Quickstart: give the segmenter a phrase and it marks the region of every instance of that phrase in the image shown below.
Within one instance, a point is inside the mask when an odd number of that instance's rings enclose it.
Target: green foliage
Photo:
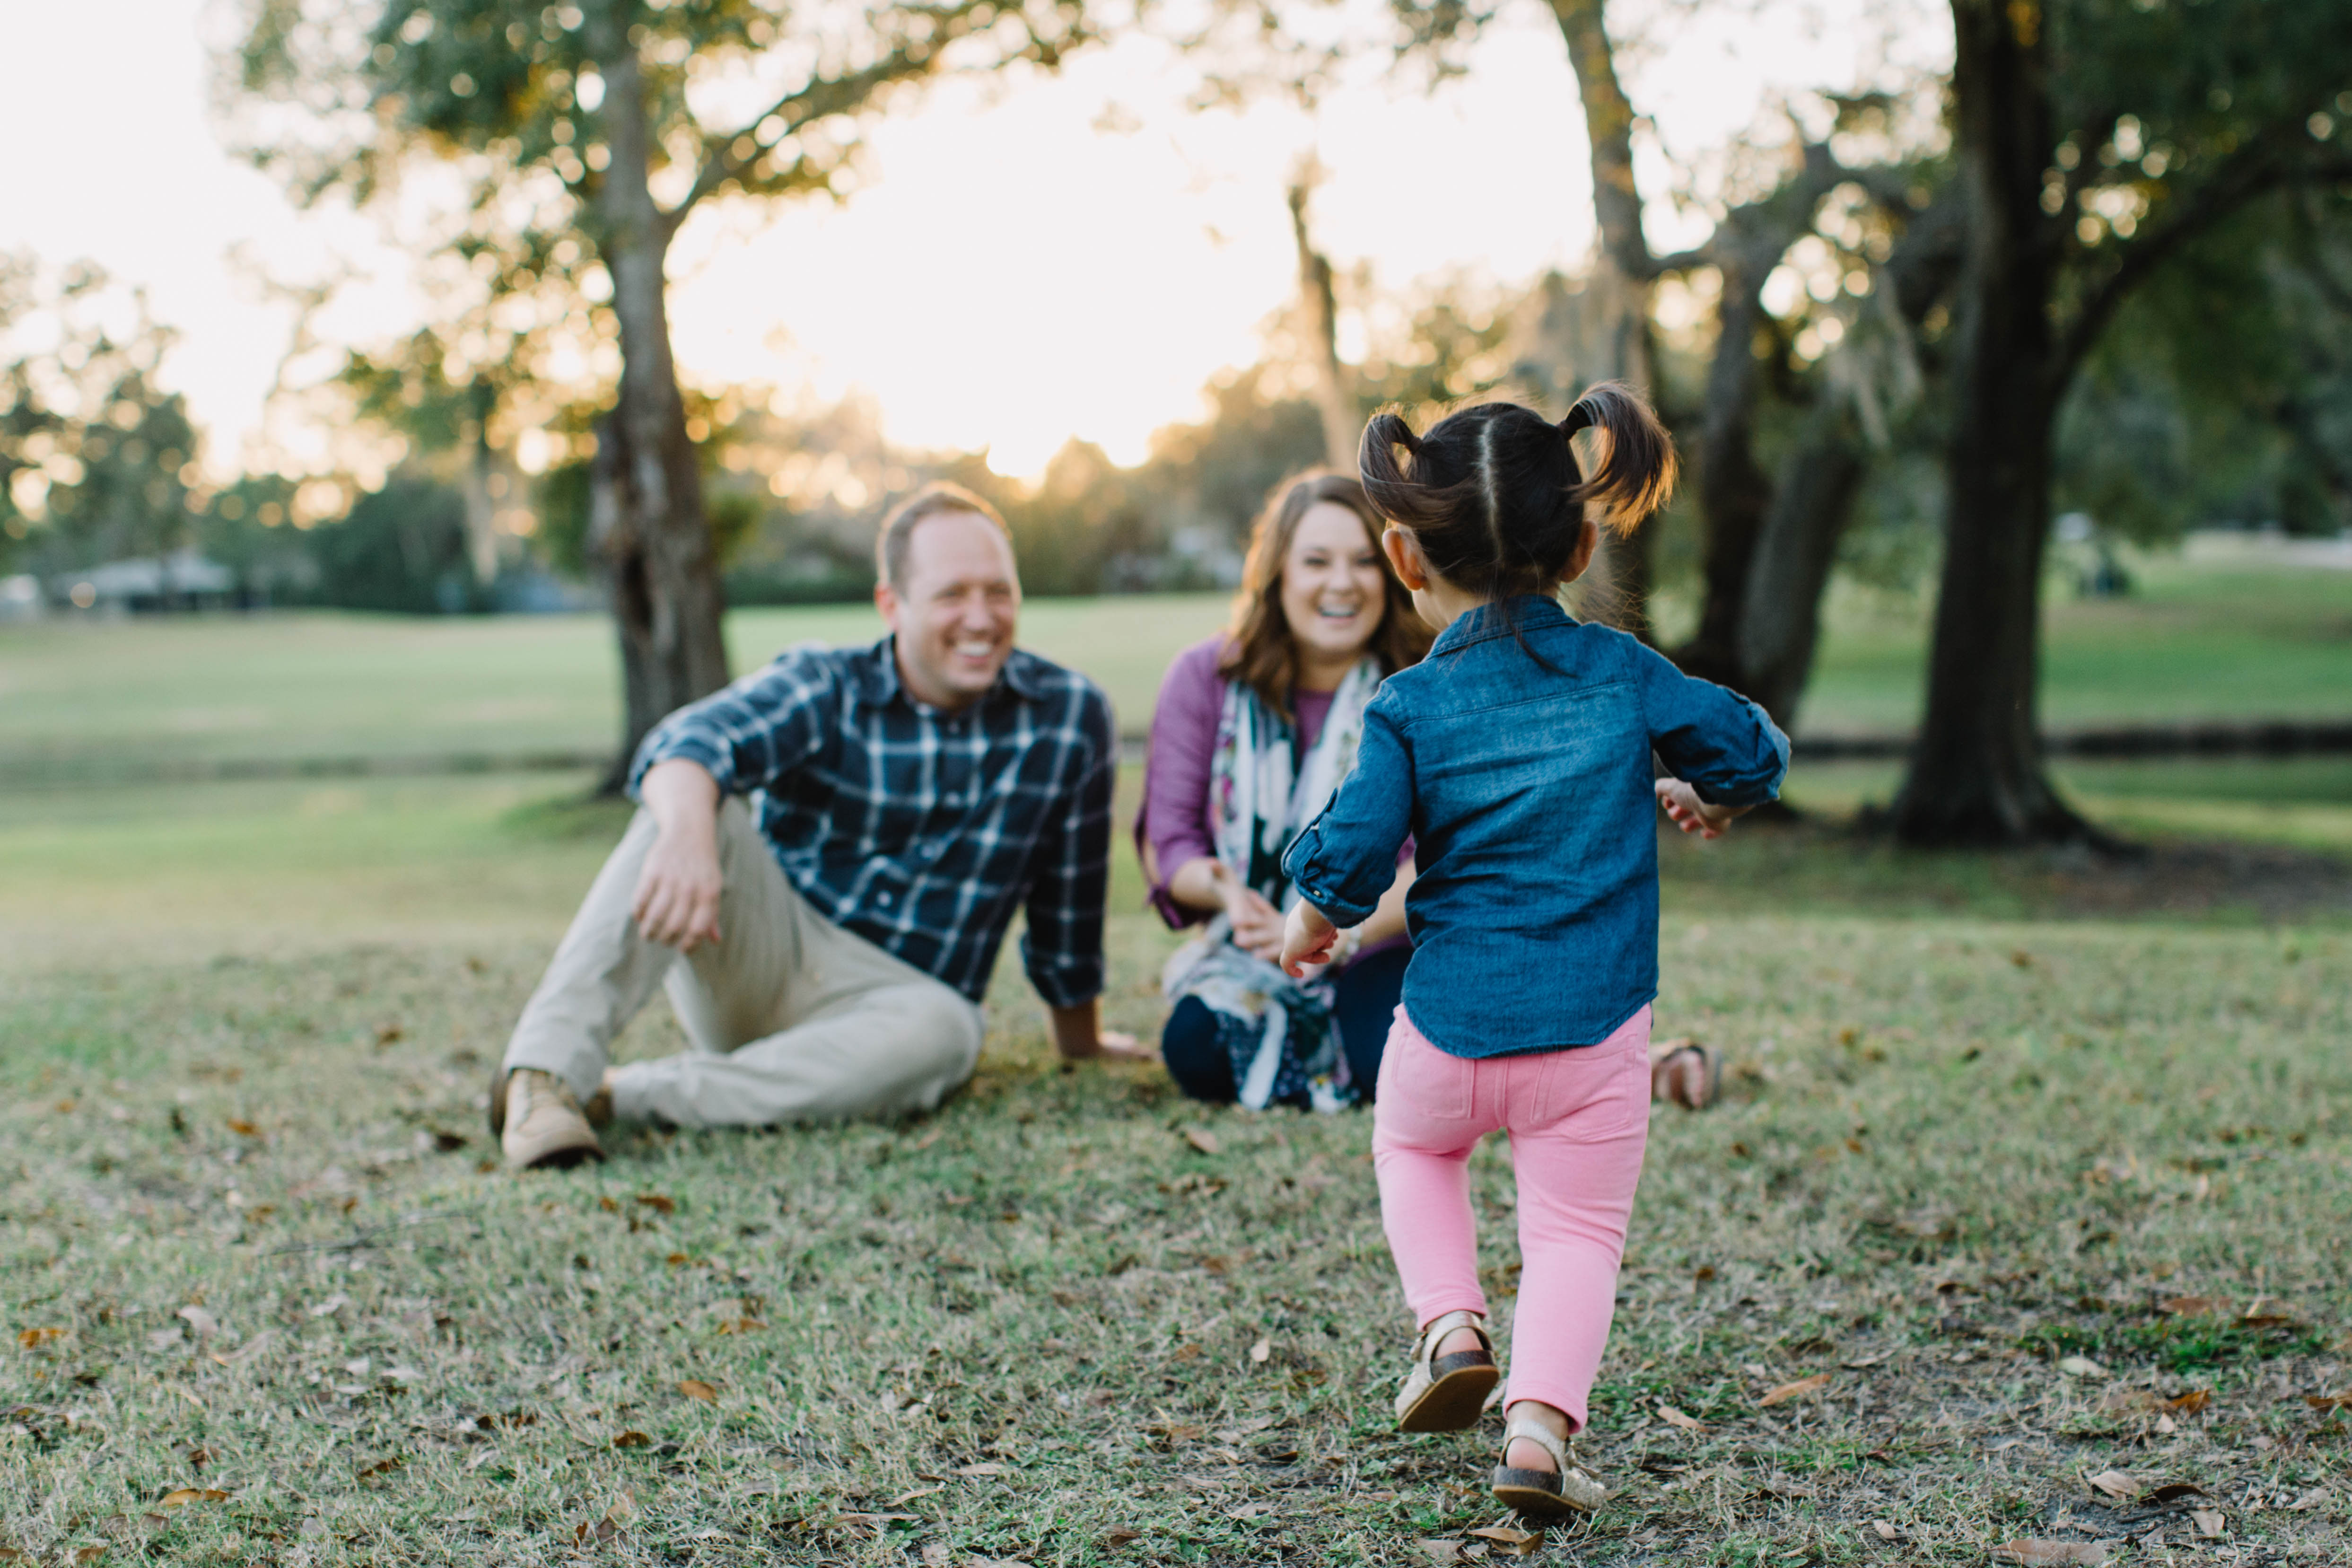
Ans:
[[[2352,520],[2352,296],[2340,258],[2352,240],[2352,202],[2316,191],[2263,203],[2187,247],[2132,297],[2086,363],[2062,418],[2058,504],[2089,511],[2103,526],[2141,541],[2174,538],[2184,526],[2210,520],[2283,524],[2292,532],[2333,533]]]
[[[168,553],[190,542],[192,483],[198,437],[180,395],[159,388],[153,374],[175,334],[152,319],[142,292],[116,288],[102,270],[84,263],[47,279],[28,257],[0,257],[0,337],[37,310],[56,327],[55,342],[0,364],[0,562],[42,572],[70,570],[117,559]]]
[[[464,497],[456,489],[418,475],[396,474],[381,490],[362,496],[344,518],[310,531],[320,568],[319,602],[340,607],[416,614],[454,613],[482,607],[482,584],[476,582],[467,555]]]

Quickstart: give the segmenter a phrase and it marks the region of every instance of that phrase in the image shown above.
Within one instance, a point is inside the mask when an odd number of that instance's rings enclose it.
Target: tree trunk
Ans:
[[[1336,343],[1336,300],[1331,263],[1313,245],[1307,222],[1307,205],[1317,176],[1311,168],[1299,173],[1286,192],[1299,267],[1300,322],[1315,380],[1316,396],[1325,432],[1328,464],[1343,473],[1354,475],[1359,466],[1361,425],[1348,393]]]
[[[462,481],[467,558],[478,594],[487,595],[499,571],[495,500],[488,489],[495,455],[490,445],[488,426],[496,395],[485,381],[478,377],[468,390],[468,413],[463,428],[467,455]]]
[[[1957,0],[1954,86],[1958,163],[1967,217],[1960,282],[1947,482],[1947,538],[1922,732],[1894,812],[1897,836],[1916,845],[2008,844],[2080,838],[2088,829],[2059,799],[2046,776],[2037,730],[2039,595],[2047,524],[2056,347],[2049,313],[2059,246],[2039,202],[2053,124],[2038,8],[1989,0]]]
[[[1654,398],[1650,296],[1657,268],[1642,227],[1641,198],[1635,183],[1630,139],[1634,115],[1614,68],[1613,48],[1605,27],[1604,0],[1549,0],[1576,74],[1586,121],[1598,243],[1592,275],[1583,293],[1593,318],[1583,323],[1582,348],[1570,369],[1580,383],[1618,379]],[[1587,600],[1598,616],[1648,640],[1653,529],[1643,529],[1629,539],[1607,538],[1596,559],[1596,584]]]
[[[1865,456],[1850,411],[1827,403],[1817,406],[1771,490],[1749,554],[1732,662],[1739,679],[1731,684],[1765,708],[1782,730],[1793,733],[1800,702],[1810,678],[1818,639],[1821,608],[1835,558],[1865,467]]]
[[[1706,384],[1696,475],[1704,529],[1701,616],[1694,637],[1674,655],[1682,669],[1754,696],[1741,658],[1741,623],[1749,604],[1748,590],[1759,541],[1773,498],[1773,485],[1753,455],[1756,390],[1754,340],[1764,315],[1760,296],[1762,278],[1778,260],[1778,250],[1759,268],[1751,265],[1745,237],[1727,233],[1720,236],[1718,337]]]
[[[600,428],[596,506],[611,509],[603,529],[625,672],[625,708],[621,751],[606,787],[624,780],[638,742],[665,714],[725,686],[729,676],[721,626],[724,605],[714,545],[704,509],[697,455],[688,435],[667,321],[665,260],[673,224],[652,196],[647,179],[651,154],[638,57],[623,26],[613,27],[600,54],[606,91],[603,110],[610,163],[596,212],[598,247],[613,282],[613,307],[620,330],[623,368],[615,409]]]

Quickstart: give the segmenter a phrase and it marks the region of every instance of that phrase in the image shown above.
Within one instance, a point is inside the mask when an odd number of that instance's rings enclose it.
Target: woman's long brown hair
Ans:
[[[1281,605],[1282,571],[1301,519],[1315,506],[1327,501],[1345,507],[1358,516],[1381,564],[1383,615],[1367,646],[1386,676],[1417,662],[1433,641],[1379,545],[1383,524],[1356,478],[1327,471],[1310,471],[1277,485],[1256,522],[1234,608],[1230,642],[1218,665],[1223,679],[1245,682],[1273,711],[1295,722],[1289,696],[1298,675],[1295,639]]]

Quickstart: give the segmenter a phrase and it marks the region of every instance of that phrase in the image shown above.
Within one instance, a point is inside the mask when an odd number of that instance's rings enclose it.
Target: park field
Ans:
[[[301,1564],[1411,1565],[1507,1560],[1482,1481],[1499,1432],[1405,1437],[1388,1420],[1410,1338],[1380,1228],[1364,1116],[1255,1115],[1187,1104],[1156,1069],[1058,1067],[1016,963],[1001,967],[980,1076],[936,1115],[912,1122],[726,1135],[624,1129],[599,1168],[510,1176],[481,1124],[486,1082],[516,1012],[625,816],[579,769],[159,782],[170,766],[593,751],[612,724],[605,628],[592,621],[415,622],[310,616],[1,634],[0,837],[0,1562]],[[1728,1057],[1725,1102],[1703,1114],[1659,1110],[1584,1460],[1616,1493],[1600,1515],[1532,1544],[1532,1563],[1664,1565],[1903,1564],[2352,1563],[2352,762],[2323,759],[2069,767],[2069,787],[2142,855],[1909,856],[1846,823],[1893,780],[1875,763],[1813,764],[1791,781],[1804,820],[1663,846],[1662,1031],[1705,1037]],[[2154,563],[2135,601],[2052,606],[2052,722],[2344,715],[2352,684],[2352,578]],[[1137,726],[1165,655],[1215,625],[1211,600],[1033,604],[1026,640],[1097,672]],[[1810,725],[1899,730],[1917,688],[1917,615],[1842,595]],[[1108,1022],[1154,1032],[1165,932],[1123,847],[1114,860]],[[1490,1295],[1507,1327],[1517,1266],[1507,1151],[1491,1143],[1472,1163]],[[784,641],[866,636],[862,611],[738,615],[738,666]],[[624,1057],[679,1048],[658,1005],[621,1042]]]
[[[257,616],[0,626],[0,784],[122,780],[238,764],[358,761],[387,765],[593,756],[616,743],[618,669],[610,625],[599,616],[422,618],[305,611]],[[2158,556],[2139,563],[2132,597],[2093,602],[2054,594],[2048,606],[2042,716],[2049,727],[2247,719],[2341,720],[2352,711],[2352,573]],[[1801,734],[1902,734],[1917,722],[1930,605],[1923,598],[1841,586],[1831,595],[1818,672],[1800,719]],[[1087,672],[1108,691],[1126,733],[1143,734],[1161,672],[1177,651],[1216,632],[1226,617],[1220,595],[1030,601],[1022,613],[1024,644]],[[882,629],[867,605],[733,611],[726,627],[733,667],[744,671],[796,642],[866,642]],[[1691,611],[1669,595],[1659,605],[1660,624],[1671,633]]]

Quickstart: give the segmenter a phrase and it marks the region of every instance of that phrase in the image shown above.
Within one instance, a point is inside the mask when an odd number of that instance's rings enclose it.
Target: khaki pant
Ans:
[[[610,1077],[616,1117],[657,1118],[683,1127],[764,1124],[930,1110],[971,1076],[984,1033],[979,1008],[947,985],[822,917],[787,881],[740,799],[728,799],[719,812],[718,844],[722,879],[719,943],[699,945],[687,958],[640,937],[630,910],[641,868],[656,834],[650,815],[641,810],[600,873],[520,1020],[504,1058],[506,1068],[537,1068],[562,1079],[585,1100],[606,1069],[610,1044],[663,982],[693,1049],[675,1056],[619,1066]]]

